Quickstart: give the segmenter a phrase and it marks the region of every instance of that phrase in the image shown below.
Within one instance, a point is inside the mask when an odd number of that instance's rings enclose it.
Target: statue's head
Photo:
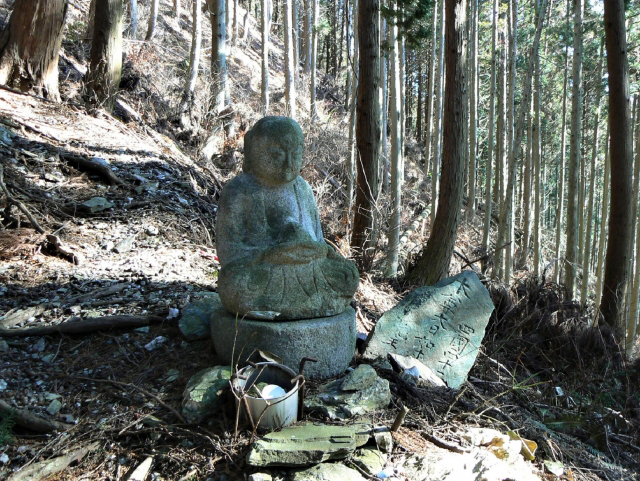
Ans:
[[[269,185],[276,185],[283,184],[293,181],[300,173],[302,167],[304,139],[302,130],[296,121],[288,117],[274,116],[268,116],[259,120],[250,131],[245,134],[245,147],[244,151],[245,157],[243,168],[244,172],[251,173],[263,183]]]

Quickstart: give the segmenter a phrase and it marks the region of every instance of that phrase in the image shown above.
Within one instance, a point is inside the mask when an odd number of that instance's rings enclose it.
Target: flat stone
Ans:
[[[273,476],[271,474],[267,473],[259,472],[261,473],[256,473],[249,475],[248,480],[249,481],[271,481],[273,480]]]
[[[62,408],[62,404],[59,400],[55,399],[53,400],[52,400],[48,407],[46,409],[47,413],[52,416],[56,415],[61,409]]]
[[[350,468],[338,463],[326,463],[324,464],[320,464],[304,470],[293,472],[289,478],[293,481],[364,481],[366,480],[357,470]]]
[[[269,322],[237,318],[223,309],[219,309],[211,315],[211,333],[216,352],[223,363],[231,365],[232,352],[237,357],[242,347],[244,359],[256,349],[270,352],[282,359],[283,364],[298,372],[300,361],[303,357],[314,357],[318,363],[306,362],[304,376],[313,379],[324,379],[341,375],[347,368],[355,352],[356,332],[356,313],[350,306],[346,311],[336,316],[321,318],[284,322]]]
[[[386,358],[388,353],[394,353],[415,358],[431,369],[446,382],[450,388],[458,388],[466,379],[469,371],[474,363],[485,332],[486,326],[494,307],[488,292],[473,271],[463,271],[462,273],[444,280],[433,286],[422,287],[411,292],[396,306],[381,317],[367,341],[364,358],[372,361],[378,358]]]
[[[88,200],[81,204],[85,209],[92,213],[101,211],[110,208],[114,206],[114,204],[110,202],[105,198],[101,197],[95,197]]]
[[[113,247],[113,251],[117,253],[125,253],[131,250],[133,247],[136,236],[134,235],[129,237],[128,237],[120,241]]]
[[[387,455],[375,448],[371,447],[364,447],[357,450],[351,460],[354,464],[371,476],[375,476],[384,469],[387,459]]]
[[[185,338],[190,341],[209,338],[210,332],[210,321],[212,313],[223,306],[217,293],[212,292],[206,293],[204,297],[189,303],[182,311],[182,316],[179,322],[179,328]]]
[[[378,426],[373,429],[372,434],[375,441],[376,445],[379,450],[389,454],[393,451],[393,436],[390,430],[387,426]]]
[[[377,410],[386,408],[392,399],[388,381],[377,376],[363,389],[357,390],[344,390],[344,383],[351,380],[349,376],[328,383],[320,387],[318,392],[305,398],[304,403],[306,411],[319,412],[331,419],[346,419]],[[371,367],[367,366],[371,371],[375,372]]]
[[[223,406],[223,394],[230,387],[229,383],[231,371],[229,366],[215,366],[217,367],[203,369],[193,376],[188,382],[183,395],[182,414],[187,421],[191,423],[197,423],[212,415]]]
[[[487,449],[479,448],[472,448],[471,452],[461,454],[451,452],[440,448],[432,447],[428,452],[421,454],[411,454],[399,460],[400,470],[405,478],[414,481],[500,481],[507,480],[530,481],[539,481],[540,477],[535,474],[536,469],[534,464],[525,461],[521,456],[517,459],[509,462],[500,459]]]
[[[369,365],[365,364],[361,364],[346,376],[344,377],[341,388],[344,391],[353,391],[365,389],[371,385],[378,377],[376,371]]]
[[[446,387],[445,383],[440,377],[435,374],[432,369],[426,366],[420,361],[412,357],[402,356],[391,352],[388,357],[391,362],[401,373],[401,377],[406,380],[405,374],[413,378],[414,378],[414,383],[424,387]]]
[[[249,465],[261,467],[280,466],[296,467],[316,464],[330,460],[338,460],[347,458],[356,448],[365,444],[369,438],[370,432],[370,425],[362,424],[355,424],[346,426],[300,423],[266,435],[252,445],[247,456],[247,461]]]

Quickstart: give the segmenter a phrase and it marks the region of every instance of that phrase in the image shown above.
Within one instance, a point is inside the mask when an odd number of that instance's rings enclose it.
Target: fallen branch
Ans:
[[[42,305],[32,306],[23,309],[15,308],[7,312],[4,316],[0,317],[0,327],[8,328],[24,322],[30,318],[40,316],[46,311],[46,306]]]
[[[142,327],[163,322],[166,318],[166,314],[157,314],[140,316],[130,315],[125,315],[107,316],[84,319],[75,317],[66,322],[60,324],[30,328],[12,329],[0,328],[0,337],[17,337],[40,336],[55,334],[82,334],[101,330],[122,329]]]
[[[11,417],[14,423],[30,430],[42,433],[49,433],[55,431],[65,431],[71,428],[73,425],[51,420],[47,420],[25,410],[21,410],[13,407],[4,401],[0,400],[0,413],[4,417]]]
[[[4,183],[3,176],[4,173],[2,164],[0,166],[0,187],[4,193],[7,198],[8,204],[14,204],[26,215],[34,229],[40,234],[44,234],[45,230],[42,228],[29,211],[21,202],[17,200],[12,197]]]
[[[314,165],[315,169],[320,173],[324,175],[331,184],[337,189],[346,197],[347,197],[347,193],[343,187],[327,172],[323,169],[317,165]]]
[[[81,265],[84,261],[84,256],[69,246],[65,245],[56,235],[49,234],[46,236],[49,244],[61,255],[71,262],[76,265]]]
[[[70,154],[65,154],[61,153],[60,157],[70,163],[74,164],[78,167],[87,170],[95,172],[108,180],[113,185],[125,185],[124,181],[114,174],[110,167],[101,162]]]
[[[8,481],[39,481],[62,471],[72,463],[81,460],[87,453],[97,450],[101,443],[96,442],[61,456],[53,458],[33,464],[15,473],[6,480]]]
[[[129,383],[125,383],[108,379],[95,379],[87,377],[75,376],[74,378],[79,380],[90,381],[88,382],[106,383],[122,387],[125,387],[133,389],[145,395],[154,399],[159,404],[173,413],[180,422],[187,424],[185,420],[181,414],[174,408],[163,401],[156,395],[148,391],[141,387]]]
[[[448,442],[425,431],[419,431],[422,437],[439,447],[460,454],[467,453],[471,452],[470,449],[463,448],[456,444]]]

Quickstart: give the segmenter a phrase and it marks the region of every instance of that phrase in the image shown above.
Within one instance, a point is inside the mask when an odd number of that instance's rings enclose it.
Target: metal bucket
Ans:
[[[284,365],[271,362],[261,362],[251,366],[247,366],[238,371],[232,382],[232,386],[235,393],[236,403],[240,405],[245,413],[248,406],[251,423],[261,428],[272,430],[284,427],[297,421],[299,381],[292,384],[291,382],[297,375],[293,370]],[[284,395],[276,398],[266,399],[248,394],[249,389],[255,384],[264,383],[278,385],[285,391]],[[243,396],[246,402],[242,401]]]

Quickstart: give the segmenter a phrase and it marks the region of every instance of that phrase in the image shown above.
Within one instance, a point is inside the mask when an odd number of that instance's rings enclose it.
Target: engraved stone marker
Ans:
[[[421,287],[413,291],[396,306],[382,316],[368,339],[364,357],[369,360],[386,357],[389,352],[416,358],[434,371],[452,388],[458,388],[465,380],[469,371],[474,363],[490,317],[494,307],[488,292],[473,271],[465,271],[453,277],[445,279],[434,286]]]

